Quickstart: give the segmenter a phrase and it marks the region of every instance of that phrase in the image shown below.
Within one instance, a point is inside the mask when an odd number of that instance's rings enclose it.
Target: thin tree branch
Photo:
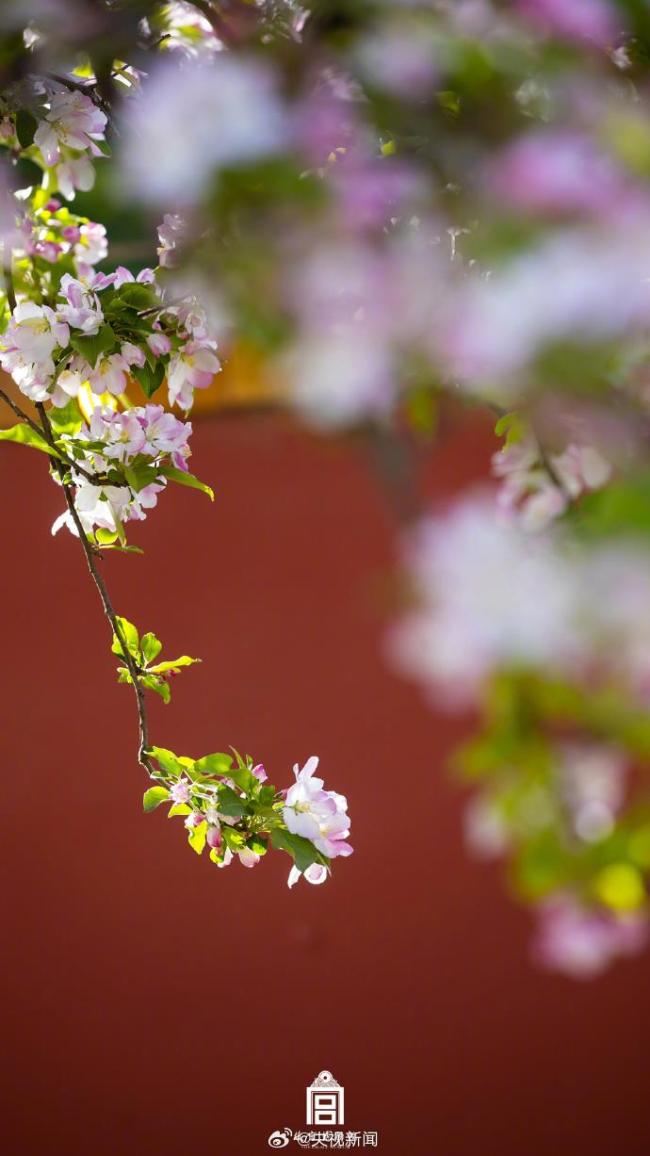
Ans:
[[[107,476],[102,474],[95,474],[88,471],[77,462],[65,455],[58,447],[54,447],[53,439],[50,443],[56,450],[59,460],[70,469],[73,470],[94,485],[101,484],[108,482]],[[27,413],[20,408],[4,390],[0,387],[0,399],[5,402],[19,419],[23,421],[38,434],[42,435],[44,431],[38,424],[31,419]]]
[[[63,474],[61,466],[55,459],[55,467],[59,474],[69,513],[76,528],[90,574],[99,594],[104,612],[121,647],[124,661],[131,677],[136,698],[139,728],[139,738],[138,761],[148,774],[153,776],[155,772],[147,753],[149,746],[149,731],[144,689],[140,682],[141,671],[130,652],[119,620],[114,608],[104,579],[97,567],[93,550],[90,544],[75,505],[71,486],[63,482]],[[36,405],[42,422],[42,432],[50,444],[54,447],[54,440],[48,416],[41,402]]]

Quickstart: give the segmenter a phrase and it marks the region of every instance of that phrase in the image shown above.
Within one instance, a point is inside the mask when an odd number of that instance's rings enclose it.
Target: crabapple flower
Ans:
[[[57,165],[66,149],[81,152],[89,151],[94,156],[102,155],[96,142],[104,140],[107,121],[106,114],[98,108],[90,97],[80,92],[61,87],[52,91],[49,100],[49,107],[35,132],[34,142],[41,151],[47,166]]]
[[[230,865],[236,854],[242,866],[249,868],[254,867],[260,860],[260,856],[249,848],[245,848],[240,851],[234,853],[227,847],[223,857],[223,859],[216,865],[222,868]]]
[[[323,780],[314,776],[319,760],[312,755],[301,770],[296,763],[294,767],[295,783],[287,790],[283,812],[283,819],[289,831],[311,841],[322,854],[330,858],[352,854],[353,848],[346,841],[350,828],[350,822],[347,812],[347,799],[336,792],[324,790]]]
[[[214,376],[220,369],[219,359],[213,351],[216,347],[216,343],[207,339],[202,341],[192,340],[170,358],[168,373],[168,392],[170,404],[178,404],[183,410],[188,410],[192,405],[194,390],[207,388],[211,383]]]
[[[323,865],[316,863],[309,866],[303,873],[295,866],[291,868],[288,879],[288,887],[291,888],[303,877],[309,884],[318,885],[326,881],[328,873],[327,868]]]
[[[160,266],[164,268],[171,268],[175,263],[176,252],[187,235],[188,229],[186,220],[178,214],[165,214],[163,221],[158,227],[159,246],[157,250]]]
[[[127,385],[128,372],[129,366],[121,354],[113,354],[106,356],[102,355],[88,375],[88,380],[93,392],[99,395],[109,393],[118,396],[124,393]]]
[[[109,409],[98,407],[93,412],[89,426],[90,438],[94,441],[101,441],[105,444],[102,453],[107,458],[113,458],[125,462],[142,452],[145,444],[145,432],[136,410],[127,410],[123,412],[114,412]]]
[[[2,346],[9,352],[18,352],[24,361],[31,363],[48,362],[57,346],[67,346],[69,339],[69,331],[65,321],[61,322],[49,306],[41,306],[28,301],[16,305],[11,320],[2,338]]]
[[[186,778],[180,778],[170,789],[170,794],[171,798],[175,804],[183,804],[188,802],[191,796],[191,783]]]
[[[103,313],[97,294],[91,286],[97,285],[101,288],[101,282],[95,279],[85,282],[65,274],[61,281],[61,293],[66,303],[58,307],[58,316],[72,328],[80,330],[84,335],[93,335],[97,333],[103,321]]]

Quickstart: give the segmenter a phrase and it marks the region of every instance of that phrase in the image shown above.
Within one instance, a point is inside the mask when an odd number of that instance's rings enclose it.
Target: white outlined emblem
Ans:
[[[344,1089],[337,1081],[329,1071],[321,1071],[306,1091],[306,1115],[307,1125],[316,1126],[342,1126],[344,1122]]]

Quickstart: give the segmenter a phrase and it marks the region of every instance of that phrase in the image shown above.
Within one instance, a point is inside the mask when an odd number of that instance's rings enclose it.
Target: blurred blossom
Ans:
[[[492,457],[492,468],[494,475],[503,479],[498,496],[499,507],[504,511],[515,515],[524,529],[535,532],[539,531],[565,512],[572,501],[588,490],[600,488],[610,479],[612,472],[610,465],[594,447],[571,444],[561,453],[547,452],[543,454],[540,446],[532,436],[506,445]]]
[[[165,32],[165,37],[160,46],[165,50],[178,50],[191,57],[199,57],[220,51],[222,46],[209,20],[194,5],[183,0],[175,0],[163,6],[161,16]]]
[[[644,949],[648,941],[647,917],[641,914],[618,915],[601,908],[585,907],[568,894],[557,897],[543,905],[538,916],[539,920],[533,950],[533,959],[545,969],[561,972],[574,979],[591,979],[601,974],[618,958],[637,955]]]
[[[576,548],[562,535],[542,533],[532,537],[519,525],[503,519],[490,495],[478,493],[461,499],[444,515],[422,519],[405,543],[405,561],[414,596],[414,607],[404,615],[388,639],[393,660],[447,706],[472,700],[493,671],[514,666],[533,667],[575,678],[591,679],[597,671],[621,685],[641,702],[650,702],[650,553],[638,545],[621,542]]]
[[[470,277],[457,293],[451,325],[441,344],[451,373],[461,378],[470,388],[496,399],[508,399],[523,383],[514,376],[526,368],[547,345],[563,341],[589,343],[631,335],[645,327],[650,305],[650,218],[644,215],[604,229],[560,229],[526,252],[501,265],[488,277]]]
[[[392,632],[389,645],[394,659],[403,670],[420,681],[443,702],[452,705],[470,700],[486,677],[497,667],[514,665],[571,666],[580,654],[580,643],[575,630],[575,620],[581,597],[579,576],[550,540],[542,535],[532,538],[515,525],[498,518],[490,495],[478,493],[457,503],[446,516],[423,519],[406,543],[406,562],[417,605]]]
[[[607,836],[613,829],[616,817],[623,803],[626,780],[626,762],[620,751],[612,747],[575,744],[564,744],[558,774],[560,792],[570,813],[575,832],[585,843],[595,842]]]
[[[184,68],[169,60],[159,63],[140,95],[130,103],[124,127],[125,138],[121,159],[125,183],[141,198],[170,208],[193,203],[202,194],[213,175],[223,168],[247,163],[274,154],[287,144],[288,122],[271,74],[261,63],[243,56],[220,54],[210,63],[195,63]]]
[[[309,335],[303,342],[296,342],[284,363],[293,402],[309,423],[325,428],[351,424],[372,416],[388,415],[393,404],[393,386],[397,373],[388,348],[361,326],[352,325],[344,331],[330,334]]]
[[[438,79],[438,69],[436,59],[436,43],[429,30],[414,23],[410,25],[401,22],[395,25],[389,23],[377,30],[375,34],[362,40],[358,52],[358,63],[362,73],[373,87],[381,87],[397,97],[409,101],[428,96]]]
[[[477,794],[470,799],[464,811],[464,834],[467,848],[476,858],[488,860],[501,857],[509,848],[511,840],[511,831],[502,809],[495,800],[487,795]]]
[[[501,203],[526,212],[548,215],[583,214],[600,216],[620,211],[622,198],[628,197],[628,183],[612,158],[603,153],[588,136],[577,132],[547,128],[519,137],[491,162],[488,180],[493,193]]]
[[[580,43],[592,43],[600,48],[614,47],[615,43],[622,34],[624,23],[617,5],[607,0],[518,0],[517,8],[537,29],[555,36]]]

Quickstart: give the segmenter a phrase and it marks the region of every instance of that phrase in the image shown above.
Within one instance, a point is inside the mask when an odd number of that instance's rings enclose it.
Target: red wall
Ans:
[[[380,656],[394,530],[390,514],[365,460],[352,445],[322,443],[297,433],[276,417],[202,423],[195,440],[196,472],[217,484],[217,502],[178,488],[135,535],[147,555],[105,561],[119,611],[162,635],[169,651],[201,654],[205,664],[176,679],[172,705],[152,705],[155,741],[196,755],[234,744],[264,761],[274,782],[288,782],[291,764],[318,752],[327,782],[349,796],[356,852],[324,887],[287,889],[285,856],[271,855],[255,870],[218,871],[186,848],[181,822],[141,814],[142,779],[134,760],[136,729],[131,693],[115,684],[106,628],[76,544],[65,534],[51,541],[48,527],[63,505],[40,457],[8,446],[0,452],[3,493],[3,782],[0,805],[3,886],[1,1150],[9,1156],[184,1156],[199,1149],[225,1156],[264,1154],[272,1129],[304,1126],[304,1088],[322,1068],[329,1068],[346,1087],[347,1128],[377,1131],[384,1156],[648,1155],[648,958],[622,965],[603,981],[583,986],[535,973],[527,960],[528,918],[509,901],[497,874],[467,860],[460,837],[461,799],[444,775],[444,757],[462,724],[431,713],[414,689],[392,676]],[[448,440],[433,466],[432,483],[438,493],[458,485],[485,462],[488,435],[471,429]]]

